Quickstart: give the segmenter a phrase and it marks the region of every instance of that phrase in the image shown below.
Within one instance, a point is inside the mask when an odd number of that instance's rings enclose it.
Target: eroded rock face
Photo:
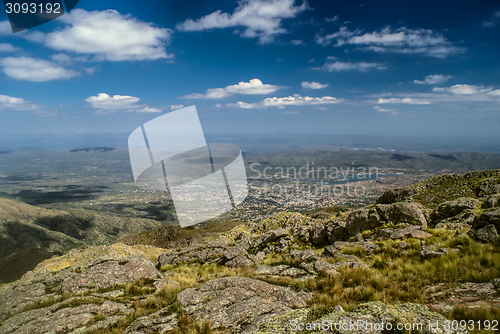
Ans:
[[[271,318],[288,313],[294,308],[304,308],[311,296],[306,293],[295,293],[291,289],[266,283],[258,280],[240,277],[226,277],[213,280],[197,288],[187,289],[178,294],[177,300],[192,319],[200,321],[207,319],[211,320],[211,329],[227,329],[236,333],[251,333],[258,329],[260,325],[266,322]]]
[[[86,261],[81,261],[82,266],[72,266],[54,272],[46,270],[51,265],[57,267],[64,267],[68,258],[66,255],[48,260],[50,265],[27,273],[22,279],[1,290],[0,295],[0,333],[35,333],[57,333],[64,332],[78,333],[88,330],[105,328],[125,318],[132,310],[132,305],[116,302],[124,293],[123,287],[127,284],[137,284],[154,292],[163,287],[165,282],[160,272],[156,270],[153,261],[141,254],[127,254],[111,251],[111,246],[101,246],[79,251],[72,252],[76,255],[80,255]],[[92,254],[96,257],[91,258],[88,254]]]
[[[221,241],[217,241],[202,245],[191,246],[184,249],[175,250],[168,253],[161,254],[158,258],[157,268],[160,268],[166,265],[176,265],[180,263],[198,263],[202,264],[209,263],[216,263],[221,265],[225,265],[229,267],[250,267],[255,265],[255,263],[249,256],[248,252],[242,248],[238,247],[231,247]]]

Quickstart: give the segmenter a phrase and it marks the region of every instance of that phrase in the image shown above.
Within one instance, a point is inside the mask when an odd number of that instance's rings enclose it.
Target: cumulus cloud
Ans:
[[[230,85],[223,88],[212,88],[207,90],[205,94],[195,93],[178,97],[184,99],[216,99],[225,98],[231,96],[235,94],[256,95],[260,95],[269,94],[274,92],[284,87],[281,86],[268,84],[263,84],[261,80],[257,79],[253,79],[248,82],[240,82],[234,85]]]
[[[310,82],[305,81],[301,83],[301,86],[305,89],[312,89],[310,90],[322,89],[328,87],[328,84],[322,84],[314,81]]]
[[[451,54],[463,52],[464,48],[454,46],[453,44],[440,33],[427,29],[411,29],[404,27],[393,29],[390,27],[386,27],[378,31],[363,33],[361,29],[357,29],[353,31],[344,26],[338,32],[327,35],[317,35],[315,39],[318,44],[327,45],[336,41],[335,46],[352,45],[361,47],[367,50],[378,52],[388,52],[414,54],[422,54],[433,57],[440,58],[445,58]]]
[[[129,15],[123,15],[114,10],[96,11],[89,12],[82,9],[76,9],[58,19],[67,25],[61,30],[48,33],[35,32],[23,35],[30,40],[43,43],[47,46],[56,50],[74,52],[80,54],[86,54],[95,55],[94,60],[122,61],[168,59],[174,56],[166,52],[165,46],[169,41],[172,33],[170,29],[156,27],[152,24],[141,21]]]
[[[173,110],[180,109],[184,107],[185,106],[181,104],[179,105],[172,105],[169,107]]]
[[[259,38],[260,43],[264,44],[274,41],[274,36],[287,32],[282,26],[282,19],[289,18],[293,18],[307,8],[305,2],[298,6],[295,5],[295,0],[240,0],[237,7],[232,14],[225,13],[219,10],[195,20],[189,19],[176,25],[176,28],[181,31],[201,31],[219,28],[226,28],[243,27],[244,29],[239,36],[250,38]]]
[[[389,98],[387,99],[383,98],[379,98],[378,101],[379,104],[407,104],[420,105],[431,104],[431,102],[424,100],[416,98],[412,98],[406,97],[408,98]]]
[[[111,96],[105,93],[100,93],[96,96],[92,96],[88,97],[85,101],[89,103],[93,108],[100,109],[108,110],[127,109],[139,107],[136,104],[140,99],[137,97],[122,95],[117,95]]]
[[[262,101],[256,103],[252,103],[238,102],[235,104],[228,104],[225,106],[232,107],[236,107],[244,109],[263,109],[269,107],[285,108],[287,106],[297,106],[314,105],[333,104],[338,103],[342,101],[342,99],[338,99],[334,97],[329,96],[317,97],[313,97],[305,96],[303,97],[298,94],[294,94],[293,96],[283,97],[277,97],[267,98]]]
[[[334,58],[330,57],[329,58],[322,67],[314,68],[316,70],[322,70],[330,72],[336,71],[335,72],[352,70],[361,71],[361,72],[366,71],[370,69],[377,69],[382,70],[387,68],[383,64],[375,63],[368,63],[363,61],[361,62],[350,62],[330,61]]]
[[[25,100],[22,98],[11,97],[6,95],[0,95],[0,111],[5,110],[28,111],[37,110],[41,108],[38,104]]]
[[[21,51],[23,50],[17,47],[14,47],[14,46],[8,43],[0,43],[0,52],[10,52]]]
[[[419,80],[413,80],[414,83],[419,84],[439,84],[443,83],[452,78],[452,76],[450,75],[441,75],[436,74],[436,75],[427,75],[423,81]]]
[[[0,59],[0,65],[2,68],[2,72],[11,77],[17,80],[24,80],[38,82],[48,81],[62,79],[67,79],[81,75],[78,72],[66,69],[63,67],[55,63],[35,58],[23,57],[16,58],[12,57],[8,57],[6,58]]]
[[[493,88],[485,88],[484,86],[480,86],[464,84],[459,84],[449,87],[437,87],[433,88],[433,92],[443,92],[450,93],[456,95],[470,95],[475,94],[486,93],[490,92]]]

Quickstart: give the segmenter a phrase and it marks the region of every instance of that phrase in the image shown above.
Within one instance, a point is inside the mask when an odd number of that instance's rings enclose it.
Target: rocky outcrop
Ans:
[[[459,330],[446,330],[442,326],[447,319],[439,313],[430,311],[426,306],[412,303],[408,303],[397,305],[387,305],[380,302],[369,302],[357,306],[351,312],[347,312],[339,308],[334,312],[313,321],[309,320],[308,313],[304,310],[295,310],[286,314],[276,317],[261,326],[254,334],[295,333],[298,329],[298,324],[302,324],[308,333],[321,334],[319,333],[354,334],[371,334],[394,333],[404,332],[404,328],[398,332],[397,327],[397,323],[414,325],[412,332],[419,332],[433,334],[465,334],[469,332],[458,329]],[[431,325],[437,323],[441,324],[437,329]],[[328,324],[327,327],[322,327],[323,324]],[[309,330],[306,329],[307,324],[309,324]],[[355,325],[359,323],[359,327]]]
[[[258,329],[260,325],[267,322],[274,317],[286,314],[294,308],[304,308],[311,296],[306,293],[297,293],[288,288],[270,284],[254,279],[239,277],[226,277],[213,280],[197,288],[187,289],[178,294],[177,299],[179,303],[193,320],[202,321],[206,319],[210,320],[212,329],[227,329],[232,332],[239,333],[251,333]]]
[[[417,203],[412,203],[400,202],[402,203],[386,204],[379,204],[369,209],[364,209],[356,210],[350,213],[346,220],[344,238],[348,238],[356,235],[366,230],[373,230],[387,223],[399,224],[400,223],[409,223],[414,225],[427,226],[427,213],[423,207]]]
[[[105,328],[123,319],[132,312],[133,304],[116,302],[124,293],[124,287],[135,284],[145,291],[152,293],[162,288],[165,284],[163,277],[156,269],[152,260],[142,252],[124,245],[118,245],[93,247],[86,250],[75,250],[63,256],[44,261],[20,280],[0,290],[0,333],[54,333],[62,331],[76,333],[91,329]],[[157,249],[145,247],[146,253],[157,253]]]
[[[215,263],[229,267],[237,268],[254,266],[255,262],[250,258],[248,252],[241,248],[228,246],[227,243],[222,240],[218,240],[204,245],[197,245],[161,254],[158,258],[157,268],[160,268],[166,265],[176,265],[182,263],[197,263],[201,264],[210,263]]]
[[[448,218],[453,217],[462,213],[467,210],[471,210],[477,208],[480,204],[478,200],[473,198],[464,197],[456,200],[451,201],[447,201],[437,206],[434,212],[435,220],[440,220]]]
[[[420,226],[410,226],[406,227],[397,229],[390,228],[386,228],[378,230],[371,238],[373,240],[377,240],[382,241],[390,239],[405,239],[409,237],[423,239],[433,236],[431,234],[424,231],[420,229]]]

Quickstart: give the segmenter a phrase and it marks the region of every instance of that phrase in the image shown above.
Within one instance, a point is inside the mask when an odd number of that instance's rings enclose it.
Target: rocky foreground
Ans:
[[[61,256],[47,259],[14,283],[0,285],[0,333],[294,333],[303,328],[306,333],[391,333],[386,324],[422,324],[421,333],[468,333],[467,329],[445,327],[446,319],[499,320],[500,286],[500,170],[436,177],[422,183],[386,192],[377,203],[362,209],[344,208],[328,208],[306,214],[283,212],[258,223],[243,224],[220,235],[210,242],[193,242],[183,248],[163,249],[152,245],[119,243],[73,250]],[[358,328],[334,325],[355,322],[386,325]],[[331,324],[322,329],[318,324]]]

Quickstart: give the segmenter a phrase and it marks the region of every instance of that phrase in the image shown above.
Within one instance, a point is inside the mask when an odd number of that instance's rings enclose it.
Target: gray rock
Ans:
[[[441,204],[437,206],[435,210],[435,214],[438,220],[444,219],[448,218],[453,217],[467,210],[471,210],[479,206],[479,200],[472,198],[464,197],[452,201],[448,201]]]
[[[496,194],[492,196],[490,196],[482,202],[482,208],[487,209],[498,207],[500,207],[500,194]]]
[[[325,275],[334,276],[339,275],[339,274],[336,269],[335,265],[329,263],[323,260],[319,260],[314,263],[314,269],[318,272]]]
[[[27,316],[32,313],[23,312],[25,308],[35,303],[51,301],[55,303],[60,300],[58,296],[62,294],[70,295],[97,292],[102,289],[107,289],[123,290],[119,287],[129,283],[135,283],[141,279],[150,280],[150,286],[153,290],[161,283],[165,284],[162,275],[155,267],[152,261],[143,255],[135,254],[127,257],[113,258],[107,256],[102,260],[92,261],[90,268],[80,268],[79,272],[74,272],[71,267],[53,273],[29,274],[30,280],[24,279],[17,282],[0,292],[0,321],[19,314],[19,318],[14,318],[14,322],[23,318],[23,313]]]
[[[442,324],[447,320],[444,316],[436,312],[431,312],[426,306],[412,303],[408,303],[397,305],[387,305],[380,302],[370,302],[359,305],[350,312],[334,312],[317,320],[318,323],[329,322],[336,324],[341,323],[356,323],[363,320],[363,324],[369,323],[374,324],[394,324],[393,330],[387,330],[387,327],[383,328],[373,325],[373,329],[362,327],[347,329],[340,328],[326,331],[316,330],[308,332],[316,334],[323,333],[358,334],[363,334],[368,333],[373,334],[392,333],[396,332],[394,327],[396,323],[401,321],[401,319],[408,319],[414,323],[418,323],[422,324],[422,332],[433,334],[464,334],[469,333],[465,330],[445,330],[442,325],[438,328],[429,330],[429,324],[438,322]]]
[[[127,328],[125,332],[127,334],[154,334],[159,333],[163,334],[173,330],[178,326],[179,321],[176,313],[170,313],[169,308],[161,309],[161,310],[150,315],[138,318],[130,325]]]
[[[327,231],[325,225],[321,223],[319,223],[315,225],[310,229],[310,240],[312,244],[316,246],[320,246],[324,245],[327,241]]]
[[[267,232],[254,241],[252,247],[257,250],[263,250],[268,244],[277,240],[287,235],[288,234],[286,230],[287,229],[278,229]]]
[[[421,205],[417,203],[402,203],[384,204],[379,204],[372,208],[356,210],[350,213],[346,220],[345,231],[345,239],[356,235],[366,230],[373,230],[388,222],[396,224],[403,223],[408,223],[423,226],[427,226],[427,213]]]
[[[473,226],[475,228],[481,228],[491,224],[495,226],[498,232],[499,229],[500,231],[500,209],[490,211],[486,211],[482,214],[474,221]]]
[[[429,248],[425,248],[420,251],[420,256],[425,259],[435,258],[440,257],[446,255],[446,252],[434,250]]]
[[[294,308],[305,308],[312,295],[305,293],[295,293],[291,289],[248,278],[238,277],[227,277],[219,279],[212,280],[197,288],[186,289],[177,295],[177,300],[191,318],[197,321],[210,320],[212,330],[226,330],[238,333],[251,333],[257,330],[261,324],[268,322],[271,318],[289,313]]]
[[[162,275],[155,267],[151,260],[139,254],[128,256],[126,261],[116,262],[118,261],[111,261],[101,262],[78,274],[69,276],[64,272],[63,279],[59,289],[59,292],[73,294],[80,292],[111,288],[112,287],[129,283],[135,282],[142,278],[150,279],[154,281],[163,279]]]
[[[491,224],[479,229],[476,230],[472,229],[468,232],[469,236],[470,236],[475,239],[485,243],[492,243],[498,239],[498,234],[497,230],[493,224]]]
[[[334,243],[336,241],[340,241],[344,240],[346,236],[345,237],[346,232],[345,230],[346,222],[343,221],[333,220],[329,222],[328,222],[326,226],[326,235],[328,240],[330,244]]]
[[[413,202],[408,203],[406,202],[398,202],[400,203],[386,204],[388,205],[382,204],[376,205],[375,207],[382,221],[389,222],[396,224],[403,223],[409,223],[418,225],[423,226],[427,226],[427,212],[421,204]]]
[[[232,267],[252,266],[256,263],[252,260],[251,260],[248,253],[245,249],[237,247],[232,247],[222,244],[219,242],[214,242],[203,245],[196,245],[162,254],[158,258],[157,268],[160,268],[166,265],[176,265],[180,263],[197,263],[201,264],[210,263],[215,263]]]
[[[409,228],[401,228],[403,229],[398,229],[393,231],[390,236],[390,239],[403,239],[409,237],[422,239],[427,238],[432,236],[431,234],[426,232],[419,229]]]

